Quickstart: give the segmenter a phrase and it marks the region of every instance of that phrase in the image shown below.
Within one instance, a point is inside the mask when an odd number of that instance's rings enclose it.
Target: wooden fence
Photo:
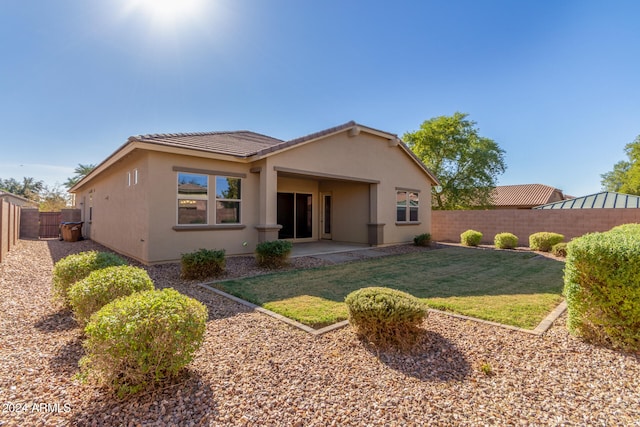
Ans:
[[[20,207],[3,199],[4,200],[0,200],[0,264],[4,261],[8,252],[14,248],[18,243],[20,232],[20,219],[21,211]]]
[[[62,221],[62,212],[39,212],[39,238],[52,238],[59,237],[60,229],[60,224]]]

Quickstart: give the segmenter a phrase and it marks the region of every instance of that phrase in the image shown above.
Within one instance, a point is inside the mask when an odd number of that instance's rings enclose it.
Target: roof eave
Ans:
[[[246,159],[252,162],[260,160],[283,152],[300,146],[336,135],[347,131],[356,134],[360,132],[364,132],[387,139],[391,142],[396,143],[423,171],[428,177],[433,185],[441,185],[438,179],[406,144],[395,134],[382,131],[359,124],[353,121],[351,121],[342,125],[302,137],[291,140],[278,145],[261,150],[252,155],[246,157]]]
[[[221,154],[193,148],[187,148],[173,147],[165,144],[155,143],[147,141],[142,142],[135,137],[130,137],[125,144],[119,148],[77,183],[67,191],[70,193],[74,193],[114,164],[132,152],[137,149],[150,151],[161,152],[190,156],[194,156],[194,152],[200,153],[200,156],[215,159],[238,162],[247,162],[246,157]]]

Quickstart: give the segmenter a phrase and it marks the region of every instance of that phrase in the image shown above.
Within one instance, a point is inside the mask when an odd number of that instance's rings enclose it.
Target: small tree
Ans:
[[[24,177],[21,183],[14,178],[4,179],[0,179],[0,189],[36,202],[38,202],[40,197],[40,192],[44,189],[45,185],[43,181],[39,181],[31,177]]]
[[[67,194],[60,189],[58,185],[53,187],[49,187],[45,185],[41,193],[39,205],[39,210],[43,212],[56,212],[61,210],[69,205],[69,200]]]
[[[467,114],[457,112],[452,116],[441,116],[424,121],[417,131],[405,133],[403,138],[412,150],[438,178],[442,185],[442,191],[433,195],[433,209],[461,209],[493,205],[492,194],[497,182],[497,176],[505,172],[504,152],[495,141],[479,135],[476,123],[467,119]]]
[[[640,135],[633,141],[625,146],[625,152],[629,161],[621,161],[615,164],[613,170],[601,175],[601,179],[602,188],[606,191],[620,192],[629,194],[640,195]]]
[[[68,189],[72,188],[76,184],[83,178],[91,172],[96,166],[95,164],[79,164],[74,170],[75,176],[68,178],[64,185]]]

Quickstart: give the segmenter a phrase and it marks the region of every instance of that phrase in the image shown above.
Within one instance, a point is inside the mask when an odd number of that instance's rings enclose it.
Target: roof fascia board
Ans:
[[[433,185],[440,185],[439,181],[417,157],[409,148],[397,135],[381,131],[358,124],[356,124],[350,127],[337,130],[333,132],[317,136],[317,137],[281,148],[267,153],[254,155],[246,158],[252,162],[257,161],[295,148],[303,146],[309,143],[337,135],[344,132],[350,132],[355,128],[357,128],[359,132],[365,132],[388,140],[397,142],[397,146],[401,148],[429,178]]]
[[[77,183],[68,190],[69,193],[74,193],[108,168],[124,157],[135,149],[136,142],[127,142],[114,152]]]
[[[296,140],[298,138],[288,141],[286,141],[281,148],[261,154],[256,154],[246,158],[252,162],[273,156],[290,150],[299,147],[306,145],[310,143],[318,141],[348,131],[353,128],[351,127],[337,130],[333,132],[325,134],[303,141],[287,145],[286,144]]]
[[[208,152],[194,149],[180,148],[139,141],[131,139],[117,150],[101,163],[90,173],[68,190],[69,193],[74,193],[108,168],[135,150],[139,149],[142,150],[168,153],[196,157],[201,157],[209,159],[214,159],[244,163],[248,163],[246,159],[234,156]]]
[[[183,155],[193,157],[197,157],[244,163],[249,163],[245,158],[232,155],[208,152],[209,151],[200,150],[193,148],[187,148],[167,146],[167,145],[136,141],[134,144],[137,144],[137,148],[144,150],[174,154]]]

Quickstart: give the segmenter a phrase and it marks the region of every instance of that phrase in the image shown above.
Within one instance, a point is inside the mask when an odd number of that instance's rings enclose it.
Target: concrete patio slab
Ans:
[[[291,256],[293,258],[307,256],[313,256],[325,254],[332,254],[344,252],[361,251],[371,249],[370,245],[364,244],[337,242],[329,240],[319,240],[319,241],[300,243],[294,243],[293,246]]]

